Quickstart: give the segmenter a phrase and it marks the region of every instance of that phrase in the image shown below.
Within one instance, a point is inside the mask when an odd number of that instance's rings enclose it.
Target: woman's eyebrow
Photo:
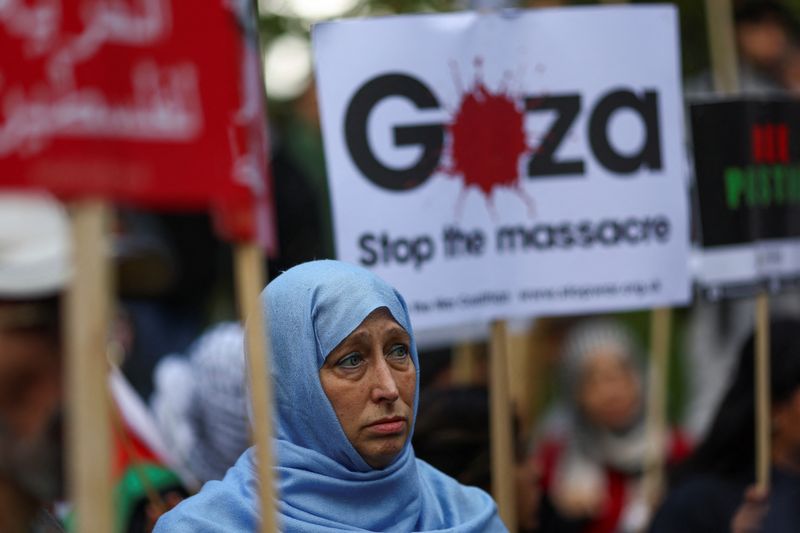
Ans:
[[[355,344],[357,344],[369,335],[364,331],[355,331],[342,340],[338,345],[331,350],[326,358],[326,361],[333,356],[345,353],[353,349]]]
[[[406,330],[401,326],[396,325],[392,326],[388,333],[390,335],[399,337],[410,338],[410,336]]]
[[[345,340],[341,343],[339,347],[346,346],[350,344],[354,341],[359,341],[365,338],[369,338],[369,332],[362,330],[358,331],[355,331],[348,335]]]

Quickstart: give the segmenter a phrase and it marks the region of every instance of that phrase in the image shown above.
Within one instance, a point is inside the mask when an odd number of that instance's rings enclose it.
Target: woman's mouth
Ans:
[[[383,435],[391,435],[401,433],[404,431],[406,424],[406,419],[402,417],[391,417],[387,418],[381,419],[368,425],[367,428],[376,433]]]

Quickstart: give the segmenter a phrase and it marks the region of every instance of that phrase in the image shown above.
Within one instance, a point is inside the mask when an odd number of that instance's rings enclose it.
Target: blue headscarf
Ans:
[[[380,531],[442,531],[463,532],[506,531],[489,496],[478,488],[464,486],[415,457],[409,439],[393,462],[384,469],[372,469],[349,442],[320,383],[319,370],[328,354],[373,311],[384,306],[411,337],[411,354],[417,373],[417,392],[419,387],[419,360],[406,306],[400,294],[369,271],[337,261],[314,261],[290,269],[271,282],[261,297],[269,320],[273,351],[272,374],[275,390],[276,418],[276,474],[279,494],[278,515],[280,530],[288,532]],[[252,449],[244,453],[221,482],[208,482],[197,496],[187,499],[158,522],[155,533],[187,533],[256,531],[258,524],[257,480]],[[418,400],[414,400],[415,419]]]

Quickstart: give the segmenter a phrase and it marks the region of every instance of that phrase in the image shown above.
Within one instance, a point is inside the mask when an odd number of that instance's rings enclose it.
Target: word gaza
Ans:
[[[381,162],[370,144],[367,125],[372,110],[387,98],[404,98],[420,110],[440,109],[441,105],[429,87],[417,79],[405,74],[394,73],[377,76],[368,81],[357,90],[348,104],[345,117],[345,136],[349,153],[357,167],[365,177],[380,187],[391,190],[410,190],[423,184],[438,169],[445,142],[445,123],[424,123],[393,127],[393,143],[395,147],[417,146],[421,148],[419,157],[411,164],[403,168],[389,167]],[[658,109],[658,95],[655,91],[645,90],[638,94],[630,89],[612,89],[598,98],[589,111],[587,126],[588,143],[596,160],[609,171],[620,176],[630,175],[642,168],[657,170],[662,169],[662,161]],[[524,97],[520,113],[555,112],[555,118],[547,131],[543,132],[541,144],[533,151],[526,165],[528,177],[535,178],[583,175],[584,171],[584,160],[579,158],[566,160],[559,159],[556,154],[582,110],[582,96],[576,93],[533,95]],[[613,116],[622,109],[634,113],[643,123],[644,138],[633,153],[623,152],[613,145],[608,135],[609,124]]]

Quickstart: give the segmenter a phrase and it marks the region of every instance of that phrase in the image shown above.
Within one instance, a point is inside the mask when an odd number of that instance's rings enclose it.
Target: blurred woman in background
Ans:
[[[716,414],[711,430],[692,456],[675,474],[673,486],[652,525],[651,533],[734,532],[795,532],[800,530],[800,393],[800,320],[774,320],[770,327],[771,392],[772,410],[771,484],[768,496],[748,489],[755,481],[754,336],[750,336],[740,349],[736,374]]]
[[[640,350],[632,336],[620,323],[607,319],[593,319],[577,324],[567,335],[561,360],[562,411],[541,433],[538,457],[543,470],[542,483],[548,503],[553,507],[563,523],[557,530],[599,533],[638,531],[647,524],[648,514],[641,488],[641,481],[646,449],[643,385]],[[665,452],[669,458],[677,458],[686,453],[686,443],[677,433],[671,439]]]

